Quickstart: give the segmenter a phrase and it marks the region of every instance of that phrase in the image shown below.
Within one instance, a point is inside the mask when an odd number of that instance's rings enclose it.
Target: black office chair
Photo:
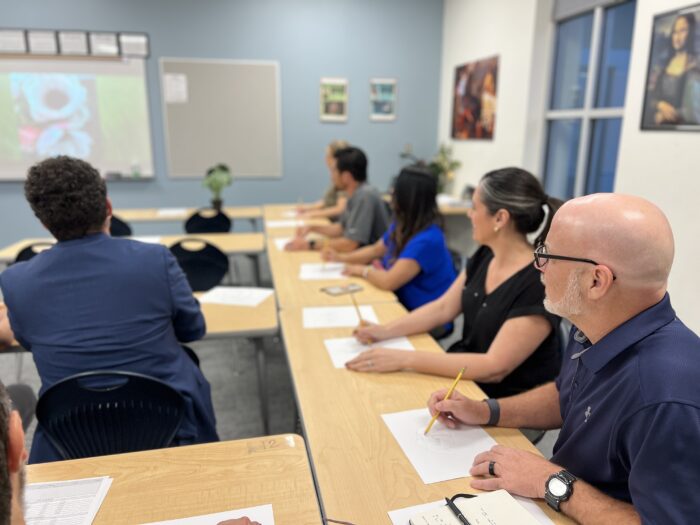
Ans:
[[[77,374],[58,382],[44,392],[39,399],[36,410],[37,419],[51,442],[64,459],[72,459],[161,448],[171,445],[184,417],[185,403],[184,397],[170,386],[152,377],[132,372],[100,370]]]
[[[119,218],[115,216],[111,216],[110,233],[111,237],[124,237],[132,235],[132,230],[128,223]]]
[[[220,284],[229,269],[229,259],[221,250],[201,239],[191,238],[179,242],[169,247],[186,276],[193,291],[206,291]]]
[[[30,245],[22,249],[16,256],[13,264],[30,260],[39,253],[54,246],[54,243],[44,242],[38,242]]]
[[[188,234],[207,233],[226,233],[232,230],[232,220],[222,212],[211,209],[200,209],[187,219],[184,226],[185,230]]]

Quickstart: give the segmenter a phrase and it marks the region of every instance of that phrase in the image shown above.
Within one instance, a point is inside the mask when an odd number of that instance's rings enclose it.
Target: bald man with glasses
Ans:
[[[666,290],[674,253],[673,233],[663,212],[650,202],[637,197],[613,194],[597,194],[568,201],[556,214],[545,243],[534,252],[536,267],[541,271],[546,294],[545,309],[574,323],[558,380],[519,395],[485,402],[470,400],[459,394],[445,401],[445,389],[434,393],[428,402],[431,413],[441,412],[440,421],[452,428],[461,423],[521,428],[561,429],[551,462],[528,452],[497,446],[478,455],[471,468],[472,487],[483,490],[505,489],[521,496],[545,499],[550,506],[583,524],[677,524],[694,522],[700,514],[700,339],[676,317]]]

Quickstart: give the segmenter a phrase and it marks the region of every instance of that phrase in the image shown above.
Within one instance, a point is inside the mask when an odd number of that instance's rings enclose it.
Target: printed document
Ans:
[[[299,280],[321,280],[346,279],[349,277],[342,275],[346,264],[340,263],[305,263],[300,266]]]
[[[187,214],[188,210],[187,208],[161,208],[157,210],[157,217],[179,217],[183,216]]]
[[[74,480],[28,484],[25,491],[25,520],[28,525],[54,523],[65,525],[90,525],[94,519],[107,493],[112,482],[112,478],[106,477],[96,477]]]

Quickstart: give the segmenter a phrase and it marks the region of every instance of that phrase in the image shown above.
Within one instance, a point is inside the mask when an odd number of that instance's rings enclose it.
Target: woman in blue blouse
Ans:
[[[375,243],[349,253],[337,253],[331,250],[324,250],[323,257],[327,260],[347,263],[345,271],[346,275],[361,276],[378,288],[395,292],[401,303],[409,310],[413,310],[440,297],[450,286],[457,275],[440,226],[441,219],[436,202],[437,185],[435,177],[423,167],[413,166],[402,169],[396,181],[392,198],[393,221],[384,236]]]

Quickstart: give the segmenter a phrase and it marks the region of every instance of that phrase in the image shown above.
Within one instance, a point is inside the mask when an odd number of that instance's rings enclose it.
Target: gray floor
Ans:
[[[254,348],[252,342],[244,339],[227,340],[199,342],[191,345],[199,356],[203,372],[210,382],[219,435],[224,440],[262,436],[263,430],[257,386]],[[281,341],[276,338],[268,341],[266,352],[267,360],[267,378],[270,415],[270,430],[272,434],[294,432],[296,426],[294,418],[294,395],[290,373]],[[0,379],[6,385],[16,382],[17,354],[0,354]],[[24,353],[21,380],[38,391],[40,383],[36,368],[30,354]],[[549,431],[538,447],[546,457],[550,457],[552,446],[558,433]],[[239,264],[242,282],[249,283],[251,279],[251,268],[248,260],[240,259]],[[449,345],[461,332],[461,320],[457,321],[454,335],[443,343],[443,347]],[[27,447],[29,448],[36,423],[35,421],[27,432]],[[262,281],[269,280],[269,273],[265,267],[262,273]]]

